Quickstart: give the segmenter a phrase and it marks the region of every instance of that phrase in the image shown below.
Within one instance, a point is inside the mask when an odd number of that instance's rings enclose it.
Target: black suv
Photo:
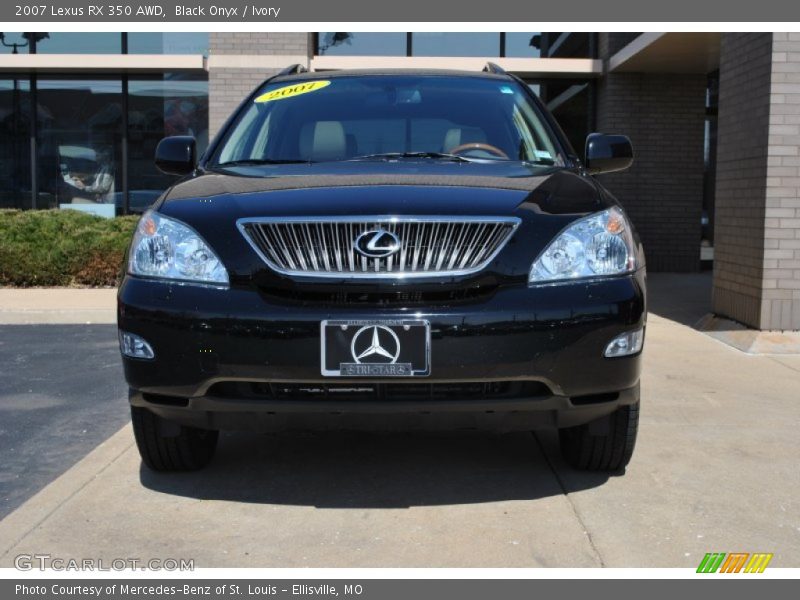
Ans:
[[[143,215],[133,239],[118,299],[119,334],[137,444],[145,464],[155,470],[196,469],[211,461],[220,430],[318,428],[488,428],[501,431],[558,427],[563,456],[578,469],[618,470],[629,463],[637,431],[641,359],[646,317],[644,256],[636,233],[618,202],[591,175],[627,168],[632,162],[632,147],[625,136],[591,134],[581,161],[550,114],[524,82],[489,64],[482,73],[439,71],[364,71],[309,73],[295,66],[268,80],[242,103],[198,161],[192,137],[166,137],[157,148],[156,163],[163,172],[185,175]]]

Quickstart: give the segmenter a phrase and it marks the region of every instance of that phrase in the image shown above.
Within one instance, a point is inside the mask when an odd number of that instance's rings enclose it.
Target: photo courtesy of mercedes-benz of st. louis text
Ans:
[[[623,134],[592,133],[579,157],[547,109],[524,82],[490,63],[481,72],[406,70],[311,72],[294,65],[262,83],[235,111],[200,158],[193,137],[167,137],[159,143],[154,160],[162,172],[183,175],[141,218],[132,241],[118,298],[118,327],[136,440],[144,463],[153,470],[200,469],[213,458],[220,430],[368,429],[381,431],[423,429],[487,429],[503,432],[557,427],[562,454],[575,469],[621,470],[631,458],[637,434],[641,364],[646,318],[646,280],[643,248],[622,206],[593,176],[627,168],[633,161],[632,145]]]

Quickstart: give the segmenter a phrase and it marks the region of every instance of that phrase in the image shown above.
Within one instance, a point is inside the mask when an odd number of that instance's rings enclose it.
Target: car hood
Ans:
[[[463,214],[468,212],[506,214],[525,204],[538,211],[555,214],[582,213],[598,210],[605,202],[600,190],[591,179],[569,169],[531,165],[519,162],[495,161],[462,163],[425,159],[421,160],[356,161],[237,167],[221,170],[200,171],[175,185],[163,197],[159,210],[168,214],[184,213],[201,204],[205,213],[212,207],[229,216],[355,214],[408,214],[410,210],[426,214]],[[428,188],[423,194],[419,188]]]

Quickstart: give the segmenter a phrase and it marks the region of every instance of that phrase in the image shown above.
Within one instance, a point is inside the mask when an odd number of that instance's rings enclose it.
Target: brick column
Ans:
[[[716,204],[714,285],[712,303],[714,312],[759,329],[772,330],[800,330],[800,34],[772,33],[723,34],[721,52]]]
[[[629,135],[635,151],[635,163],[628,171],[599,177],[601,181],[623,204],[638,230],[645,247],[648,271],[694,271],[699,270],[704,167],[703,154],[705,109],[706,75],[689,74],[635,73],[615,73],[611,72],[598,82],[597,99],[597,131]],[[599,56],[606,60],[631,40],[627,34],[600,33],[598,43]]]
[[[274,32],[265,33],[231,32],[210,32],[208,68],[209,72],[209,134],[213,136],[246,95],[267,78],[289,65],[298,63],[308,67],[313,53],[311,34],[304,32],[296,33]]]

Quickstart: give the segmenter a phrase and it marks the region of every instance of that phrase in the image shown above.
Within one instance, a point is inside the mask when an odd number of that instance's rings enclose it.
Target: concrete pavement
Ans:
[[[74,464],[128,421],[127,387],[124,382],[119,355],[116,326],[106,325],[0,325],[0,465],[0,519],[6,515]]]
[[[0,523],[0,566],[11,566],[17,553],[44,553],[64,557],[194,558],[197,566],[328,566],[536,566],[695,567],[706,552],[774,552],[773,567],[800,567],[800,435],[800,356],[750,356],[655,312],[648,323],[640,437],[632,463],[624,476],[587,475],[570,470],[559,458],[555,434],[497,436],[474,434],[380,436],[347,434],[261,436],[234,434],[223,436],[217,459],[205,472],[174,475],[154,474],[142,469],[127,425]]]
[[[116,288],[0,288],[0,324],[61,324],[116,323]]]

